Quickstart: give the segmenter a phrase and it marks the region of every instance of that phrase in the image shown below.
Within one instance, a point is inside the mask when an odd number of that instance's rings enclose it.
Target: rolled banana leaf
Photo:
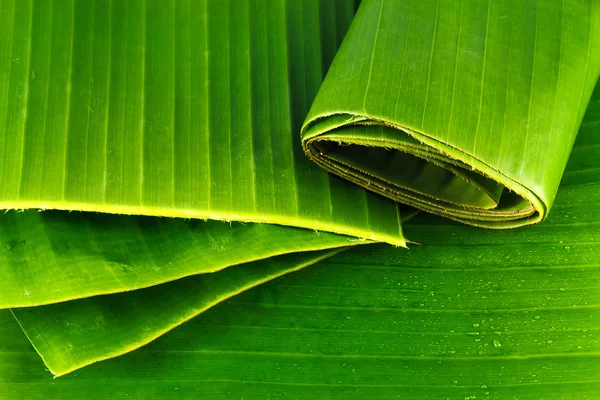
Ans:
[[[302,137],[305,153],[325,169],[377,193],[403,203],[465,223],[490,228],[509,228],[541,222],[549,212],[591,94],[600,73],[600,2],[593,0],[484,1],[476,0],[445,1],[431,0],[420,1],[364,0],[303,124]]]

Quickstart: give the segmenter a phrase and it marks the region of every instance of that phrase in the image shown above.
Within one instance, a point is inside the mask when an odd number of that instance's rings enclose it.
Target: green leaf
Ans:
[[[357,247],[318,264],[257,287],[211,309],[139,350],[86,368],[53,381],[7,311],[0,314],[0,398],[20,398],[30,393],[42,393],[49,398],[184,398],[193,397],[261,399],[271,397],[318,399],[456,398],[589,399],[598,398],[600,340],[598,333],[600,288],[597,283],[600,276],[597,255],[600,251],[600,179],[586,185],[566,187],[559,190],[553,212],[544,224],[510,231],[483,231],[424,215],[405,225],[408,234],[430,245],[395,250],[385,245]]]
[[[188,1],[162,0],[95,1],[79,0],[3,0],[2,26],[0,105],[0,135],[2,166],[0,173],[0,209],[36,208],[269,223],[321,230],[403,245],[398,205],[333,178],[303,156],[297,135],[306,112],[355,10],[354,2],[343,0],[310,0],[296,1],[254,0],[241,2],[217,0]]]
[[[291,253],[337,248],[360,243],[355,238],[267,224],[227,224],[222,222],[110,215],[104,214],[26,211],[22,213],[8,213],[2,217],[0,240],[2,244],[0,278],[2,289],[0,293],[0,308],[36,306],[110,293],[115,293],[147,287],[192,275],[215,272],[231,266]]]
[[[367,0],[362,3],[302,128],[305,153],[325,169],[392,199],[469,224],[492,228],[507,228],[539,222],[546,217],[551,207],[585,109],[600,72],[600,4],[596,1],[568,1],[542,0],[526,3],[516,0],[494,1],[466,0],[447,2],[437,0],[415,1]]]
[[[330,250],[285,255],[229,268],[215,274],[201,274],[141,290],[54,304],[48,306],[13,309],[13,314],[52,373],[58,377],[94,362],[117,356],[139,348],[193,317],[224,300],[250,288],[277,277],[297,270],[326,258],[340,251]]]
[[[575,144],[561,183],[562,187],[591,184],[596,182],[600,182],[600,166],[598,162],[600,159],[600,82],[596,86],[582,122],[577,140]]]
[[[0,207],[76,210],[89,212],[10,212],[0,219],[0,307],[9,307],[53,374],[61,375],[94,362],[129,352],[52,382],[8,311],[0,312],[0,398],[47,397],[192,397],[200,393],[214,398],[287,396],[294,398],[445,398],[449,397],[592,398],[598,397],[597,269],[599,194],[596,163],[598,90],[591,92],[600,72],[599,3],[541,0],[524,6],[518,2],[365,0],[344,39],[357,5],[347,0],[278,1],[102,0],[0,1]],[[355,249],[269,284],[265,282],[316,262],[354,244],[380,241],[405,246],[398,204],[328,174],[304,156],[298,133],[316,91],[320,90],[303,130],[304,149],[322,166],[378,192],[402,192],[404,202],[475,225],[510,227],[539,221],[547,216],[588,99],[592,98],[569,169],[553,213],[544,225],[508,232],[485,232],[426,216],[409,226],[409,238],[427,245],[408,251],[381,245]],[[214,305],[259,284],[264,284],[222,305]],[[200,313],[204,315],[138,349]],[[266,224],[202,222],[198,218]],[[323,87],[320,82],[336,56]]]

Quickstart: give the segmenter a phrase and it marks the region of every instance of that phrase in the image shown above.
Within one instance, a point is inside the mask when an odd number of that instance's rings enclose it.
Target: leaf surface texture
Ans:
[[[191,396],[198,388],[215,399],[227,392],[243,397],[340,398],[474,398],[596,398],[600,371],[598,356],[597,276],[600,90],[600,3],[596,0],[479,1],[345,0],[47,0],[0,0],[0,208],[8,210],[0,219],[0,310],[0,352],[0,398],[20,398],[29,390],[52,397],[75,398],[93,390],[100,398]],[[54,375],[73,373],[50,384],[22,331]],[[469,227],[514,228],[546,220],[536,227],[498,232]],[[420,216],[402,226],[418,209],[446,217]]]

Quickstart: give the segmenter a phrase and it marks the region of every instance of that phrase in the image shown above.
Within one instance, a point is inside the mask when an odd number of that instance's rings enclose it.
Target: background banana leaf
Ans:
[[[145,398],[201,394],[213,397],[368,398],[495,398],[594,398],[599,376],[595,274],[598,174],[598,91],[591,93],[600,71],[599,3],[540,0],[522,10],[510,2],[423,2],[366,0],[352,20],[357,4],[343,0],[267,1],[29,1],[0,2],[0,141],[2,148],[0,207],[88,211],[84,213],[24,211],[3,217],[0,307],[9,308],[52,373],[59,376],[91,363],[135,350],[200,313],[207,312],[146,347],[50,382],[9,311],[1,311],[0,397],[80,397],[92,390],[101,397],[135,396]],[[475,225],[509,227],[540,221],[547,216],[578,128],[581,132],[555,208],[563,211],[541,226],[511,233],[484,232],[428,217],[410,225],[409,239],[428,245],[408,251],[381,245],[359,248],[322,261],[349,246],[375,240],[405,246],[400,221],[413,216],[393,199]],[[392,198],[386,199],[328,174],[305,158],[298,133],[317,89],[319,93],[303,128],[304,149],[317,163],[346,178]],[[159,216],[261,222],[244,224],[155,218]],[[320,261],[319,265],[269,284],[265,282]],[[213,305],[262,283],[256,288],[206,312]],[[94,214],[89,211],[141,216]]]

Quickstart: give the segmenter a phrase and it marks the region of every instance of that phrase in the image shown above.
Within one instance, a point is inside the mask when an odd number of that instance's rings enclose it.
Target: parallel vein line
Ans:
[[[68,63],[69,67],[67,82],[66,114],[64,143],[63,152],[64,154],[62,172],[63,176],[61,193],[64,200],[66,197],[65,192],[68,173],[67,165],[69,137],[69,119],[71,111],[72,80],[73,62],[73,54],[74,38],[75,34],[74,30],[75,22],[75,0],[71,0],[71,19],[70,34],[69,57]]]
[[[491,0],[488,0],[486,22],[485,34],[484,43],[484,50],[483,54],[481,82],[479,103],[478,110],[478,115],[475,133],[475,135],[473,140],[472,151],[475,152],[477,146],[479,134],[479,129],[480,127],[484,93],[485,80],[486,60],[488,47],[489,37],[489,27],[491,3]]]
[[[145,97],[146,74],[146,56],[147,48],[146,50],[147,32],[147,0],[142,0],[142,43],[141,45],[143,53],[141,59],[142,66],[141,77],[141,109],[140,132],[140,168],[139,189],[140,205],[144,206],[144,152],[145,154],[144,147],[145,125],[146,120],[145,113],[146,95]]]
[[[104,140],[103,153],[104,167],[102,189],[102,195],[103,203],[106,204],[106,200],[108,172],[108,162],[107,158],[108,150],[109,124],[109,118],[111,111],[110,101],[111,91],[111,85],[112,81],[111,77],[112,65],[112,20],[113,0],[109,0],[108,7],[108,19],[109,23],[108,30],[108,65],[106,79],[107,83],[106,88],[106,97],[107,101],[104,125]]]
[[[29,110],[30,106],[29,91],[31,71],[31,50],[33,19],[33,3],[29,13],[29,29],[27,55],[27,64],[26,68],[27,74],[25,78],[25,87],[23,104],[25,105],[22,120],[23,118],[23,128],[20,136],[21,140],[19,152],[20,158],[18,173],[18,176],[16,180],[16,200],[18,201],[20,197],[24,164],[25,139],[27,131],[29,119]]]
[[[375,56],[375,53],[377,46],[378,37],[380,29],[381,19],[383,12],[383,6],[384,0],[380,0],[380,6],[378,18],[375,32],[375,36],[370,61],[370,66],[368,76],[367,83],[363,100],[363,104],[362,109],[366,112],[365,108],[371,81]]]
[[[323,358],[344,359],[384,359],[407,360],[439,360],[458,361],[475,360],[480,361],[486,358],[482,356],[450,356],[438,355],[440,356],[403,355],[381,354],[382,355],[370,354],[339,354],[317,353],[303,353],[268,351],[219,350],[162,350],[156,351],[139,349],[139,352],[177,354],[204,354],[227,355],[237,355],[241,356],[245,355],[275,357]],[[579,358],[596,357],[600,356],[600,352],[563,352],[561,353],[533,354],[515,355],[495,355],[486,359],[491,360],[524,360],[537,359],[560,358]]]
[[[461,40],[461,36],[463,17],[464,0],[461,0],[461,7],[459,20],[459,24],[457,36],[457,40],[454,64],[454,72],[452,93],[450,107],[450,114],[448,120],[448,127],[446,133],[447,136],[450,132],[452,125],[456,92],[456,85],[458,69],[459,56],[460,52]]]
[[[427,83],[425,94],[424,104],[421,122],[421,128],[423,131],[424,127],[425,119],[427,108],[429,94],[431,77],[431,70],[436,37],[439,15],[439,0],[436,0],[436,11],[434,25],[434,29],[432,37],[431,48],[429,58],[428,68]]]
[[[441,313],[445,314],[450,313],[465,314],[484,311],[492,313],[505,312],[523,312],[536,311],[540,312],[544,310],[566,311],[600,309],[600,304],[569,306],[533,307],[511,308],[495,308],[459,309],[441,309],[413,308],[383,307],[351,306],[317,305],[289,304],[263,303],[258,304],[240,301],[232,301],[228,304],[254,305],[258,307],[271,308],[293,309],[326,310],[341,310],[356,311],[379,312],[412,313],[427,313],[432,314]]]
[[[526,157],[527,153],[529,135],[530,133],[531,117],[533,101],[535,83],[536,61],[536,57],[538,29],[538,10],[537,8],[538,4],[537,0],[536,0],[535,21],[535,29],[533,46],[532,63],[532,69],[530,89],[528,103],[527,120],[526,125],[526,129],[523,141],[523,153],[520,164],[521,166],[519,174],[519,180],[523,179],[523,173],[527,171],[525,166],[530,164],[525,162]]]

